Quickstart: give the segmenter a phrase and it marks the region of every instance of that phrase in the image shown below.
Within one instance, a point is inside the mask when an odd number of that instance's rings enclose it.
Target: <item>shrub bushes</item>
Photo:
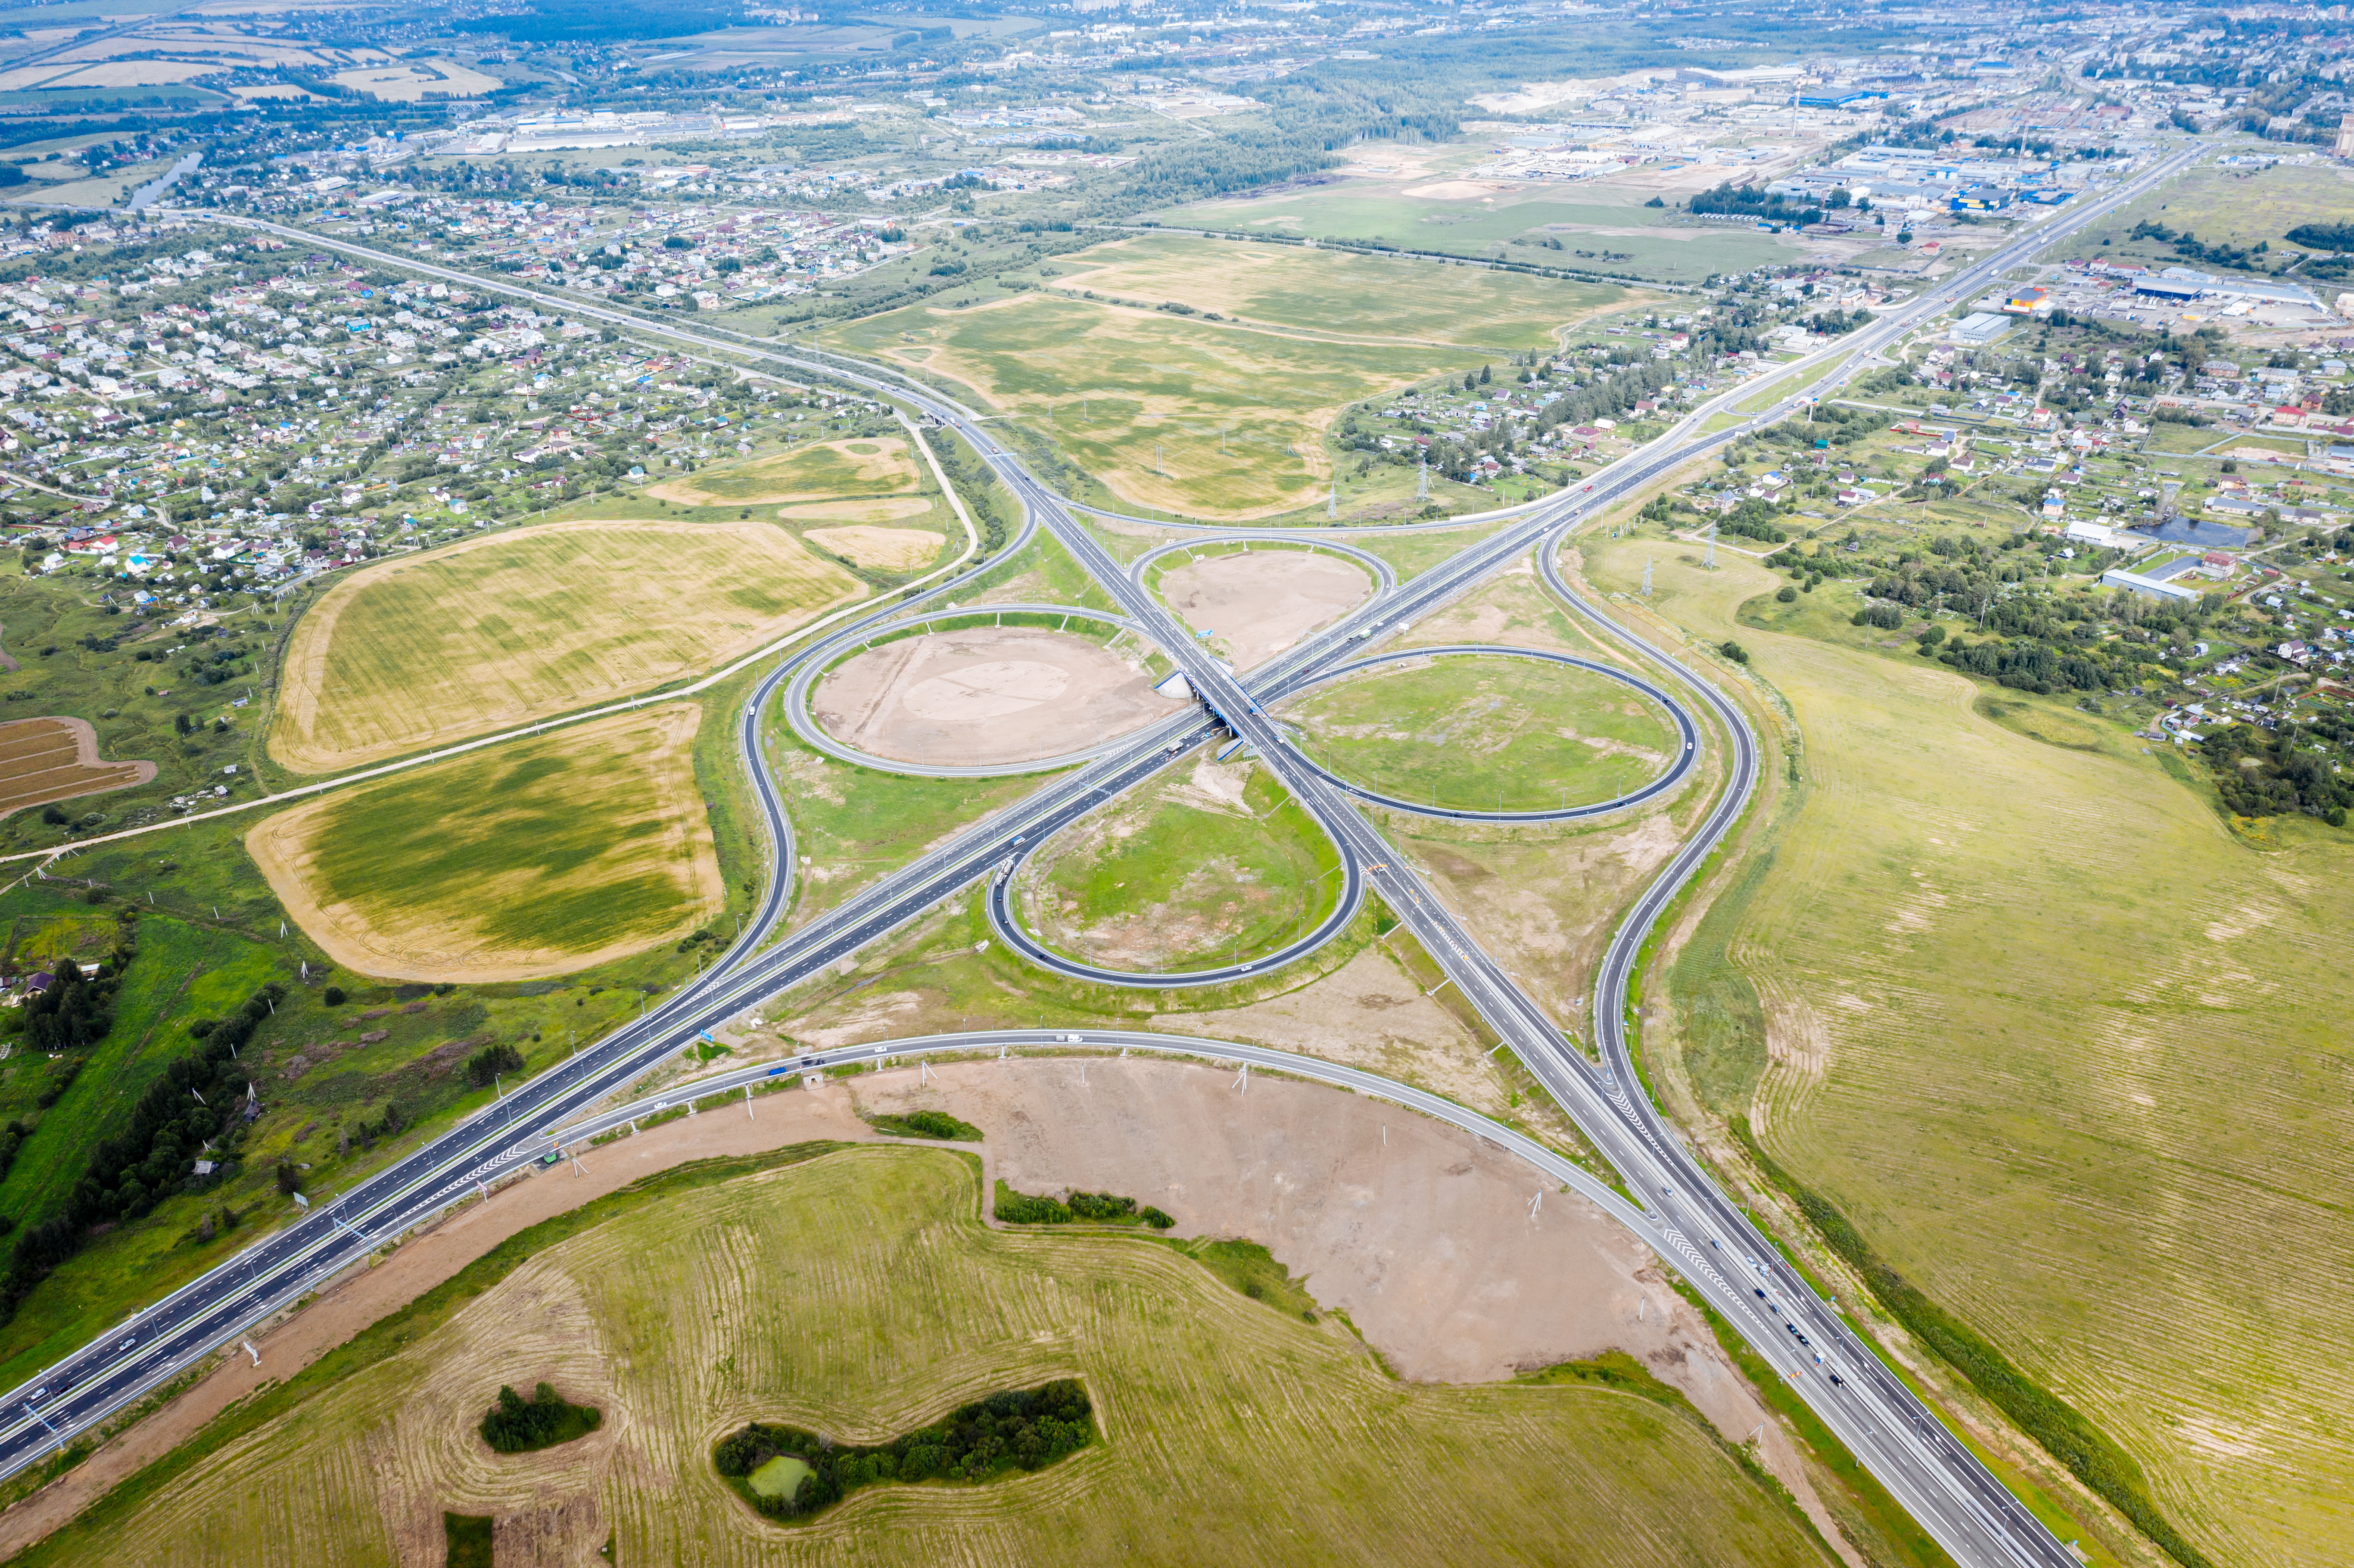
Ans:
[[[1009,1224],[1065,1224],[1078,1220],[1101,1224],[1146,1225],[1158,1231],[1173,1227],[1174,1219],[1154,1206],[1139,1206],[1134,1199],[1110,1193],[1072,1192],[1067,1202],[1021,1193],[1000,1180],[996,1184],[994,1213],[999,1221]]]

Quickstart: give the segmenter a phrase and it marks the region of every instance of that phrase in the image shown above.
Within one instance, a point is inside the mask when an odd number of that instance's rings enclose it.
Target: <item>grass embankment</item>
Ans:
[[[1906,1329],[1963,1374],[2027,1433],[2170,1555],[2190,1568],[2204,1568],[2207,1559],[2162,1516],[2148,1493],[2147,1479],[2137,1461],[2074,1409],[2024,1374],[1996,1348],[1927,1297],[1880,1257],[1840,1210],[1775,1161],[1755,1139],[1746,1117],[1734,1116],[1729,1125],[1751,1157],[1793,1200],[1831,1248],[1865,1280],[1876,1298]]]
[[[271,757],[297,772],[329,773],[605,702],[699,674],[869,590],[847,570],[812,554],[786,530],[766,522],[728,518],[714,522],[620,521],[557,523],[516,530],[368,567],[332,588],[294,628],[269,744]]]
[[[2327,1281],[2354,1272],[2344,1192],[2354,1183],[2354,1139],[2333,1091],[2354,984],[2338,954],[2354,917],[2354,856],[2342,834],[2300,817],[2272,821],[2267,850],[2237,834],[2180,761],[2110,715],[1973,682],[1850,622],[1855,590],[1829,582],[1787,608],[1759,599],[1777,579],[1744,561],[1701,572],[1696,547],[1633,537],[1589,545],[1589,570],[1603,588],[1632,595],[1652,558],[1655,607],[1705,644],[1736,635],[1803,728],[1805,797],[1776,835],[1771,863],[1740,879],[1738,923],[1710,927],[1755,993],[1759,1028],[1726,1026],[1691,1076],[1755,1118],[1774,1160],[1854,1223],[1889,1266],[2132,1457],[2156,1508],[2193,1550],[2217,1561],[2276,1562],[2307,1556],[2354,1504],[2354,1444],[2334,1414],[2354,1400],[2354,1323]],[[2044,1468],[2042,1485],[2064,1499],[2070,1486]]]
[[[1310,756],[1342,778],[1395,798],[1471,810],[1546,810],[1602,800],[1630,791],[1663,773],[1681,746],[1664,709],[1625,686],[1577,669],[1520,659],[1455,657],[1376,669],[1289,704],[1282,715],[1297,724]]]
[[[586,968],[691,932],[726,904],[692,748],[704,707],[682,701],[588,723],[327,794],[253,824],[246,843],[298,922],[335,960],[366,974],[413,980],[522,980]]]
[[[1061,950],[1114,967],[1181,970],[1268,951],[1309,928],[1331,909],[1340,891],[1338,854],[1317,823],[1264,768],[1246,762],[1221,766],[1204,759],[1149,782],[1045,848],[1024,872],[1021,895],[1034,935]]]
[[[982,1488],[904,1487],[794,1527],[797,1537],[875,1563],[934,1562],[948,1533],[994,1560],[1245,1563],[1281,1556],[1394,1562],[1444,1540],[1469,1561],[1523,1557],[1605,1564],[1735,1561],[1767,1568],[1826,1561],[1800,1523],[1689,1424],[1651,1402],[1582,1386],[1404,1386],[1382,1376],[1342,1327],[1266,1309],[1169,1248],[1119,1237],[990,1231],[969,1157],[890,1145],[803,1162],[814,1148],[673,1171],[534,1228],[304,1371],[226,1415],[19,1560],[29,1564],[160,1555],[229,1558],[256,1488],[279,1499],[274,1526],[291,1555],[315,1561],[390,1557],[402,1528],[445,1538],[440,1509],[480,1518],[545,1506],[543,1488],[598,1497],[564,1551],[593,1552],[609,1529],[617,1562],[733,1561],[772,1551],[777,1538],[709,1469],[714,1435],[779,1413],[850,1446],[881,1443],[993,1390],[1077,1378],[1101,1414],[1102,1439],[1060,1466],[1083,1485],[1011,1478]],[[479,1418],[483,1377],[525,1355],[549,1357],[581,1397],[631,1412],[585,1445],[483,1470],[447,1441],[445,1425]],[[747,1277],[790,1287],[746,1292]]]

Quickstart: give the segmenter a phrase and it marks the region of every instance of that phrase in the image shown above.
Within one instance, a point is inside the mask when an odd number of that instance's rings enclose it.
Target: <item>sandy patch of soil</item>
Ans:
[[[1183,706],[1152,692],[1148,673],[1086,638],[1037,628],[980,627],[907,638],[857,654],[823,678],[811,695],[811,711],[826,732],[844,744],[884,758],[947,765],[1012,763],[1056,756],[1148,724]]]
[[[1400,194],[1411,197],[1434,200],[1493,200],[1495,193],[1503,186],[1471,180],[1453,179],[1438,181],[1405,188]]]
[[[927,514],[933,509],[929,498],[920,495],[905,495],[858,500],[847,500],[801,504],[780,508],[778,514],[790,521],[822,521],[872,524],[887,523]]]
[[[633,954],[697,924],[726,902],[706,812],[688,752],[702,713],[695,704],[673,704],[587,724],[563,733],[575,747],[631,756],[648,783],[663,831],[630,845],[633,863],[669,874],[687,886],[687,912],[673,931],[650,937],[642,931],[588,952],[484,946],[477,927],[440,910],[395,906],[363,908],[347,902],[323,903],[313,869],[313,834],[346,797],[328,794],[268,818],[249,832],[245,844],[292,919],[339,964],[360,973],[385,979],[490,983],[526,980],[564,973]],[[488,897],[503,890],[488,878],[479,890]],[[587,875],[606,875],[610,865],[585,867]]]
[[[110,762],[100,758],[94,727],[83,718],[46,716],[0,723],[0,816],[19,809],[143,784],[154,779],[158,766],[152,760]]]
[[[1254,668],[1355,607],[1370,596],[1374,586],[1363,568],[1345,559],[1316,552],[1289,550],[1252,551],[1204,559],[1166,572],[1159,582],[1164,600],[1196,631],[1211,631],[1239,671]]]
[[[1031,1060],[949,1064],[923,1084],[913,1067],[867,1075],[699,1115],[586,1152],[581,1174],[564,1168],[515,1181],[323,1294],[300,1313],[253,1337],[261,1364],[234,1352],[206,1380],[46,1489],[0,1516],[0,1553],[13,1553],[44,1536],[238,1401],[287,1377],[527,1226],[685,1160],[755,1152],[815,1139],[873,1139],[854,1111],[939,1107],[983,1128],[984,1182],[1002,1177],[1021,1191],[1109,1190],[1158,1204],[1177,1219],[1176,1234],[1244,1237],[1267,1246],[1327,1308],[1339,1308],[1403,1378],[1469,1383],[1618,1348],[1641,1359],[1734,1442],[1765,1424],[1764,1458],[1831,1533],[1786,1439],[1718,1350],[1706,1326],[1664,1283],[1650,1255],[1583,1199],[1553,1191],[1532,1217],[1528,1200],[1541,1183],[1522,1163],[1479,1139],[1387,1105],[1314,1086],[1260,1076],[1240,1092],[1224,1071],[1141,1058],[1097,1060]],[[590,1346],[559,1274],[527,1264],[500,1287],[518,1302],[513,1328],[456,1349],[508,1376],[507,1339],[561,1358],[578,1384],[594,1368],[572,1365]],[[564,1513],[567,1528],[540,1540],[595,1539],[593,1503],[535,1495],[529,1510]],[[439,1546],[429,1521],[380,1499],[427,1546]]]
[[[924,530],[898,529],[864,525],[809,530],[805,538],[861,566],[886,570],[906,570],[928,565],[938,555],[943,536]]]

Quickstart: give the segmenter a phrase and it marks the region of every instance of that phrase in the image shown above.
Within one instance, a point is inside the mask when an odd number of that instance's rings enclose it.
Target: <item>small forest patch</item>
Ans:
[[[747,1504],[771,1519],[795,1519],[813,1514],[864,1486],[930,1482],[976,1484],[1012,1469],[1036,1470],[1095,1441],[1090,1402],[1077,1381],[1063,1378],[1033,1390],[1004,1391],[960,1407],[938,1423],[875,1446],[837,1446],[820,1435],[781,1425],[752,1423],[721,1441],[713,1451],[713,1466]]]
[[[979,1142],[984,1140],[981,1129],[946,1113],[933,1110],[917,1110],[901,1114],[874,1114],[865,1118],[877,1131],[895,1136],[922,1138],[952,1141]]]
[[[537,1383],[533,1398],[526,1402],[509,1386],[501,1386],[496,1402],[480,1423],[481,1436],[493,1450],[504,1454],[532,1452],[570,1442],[596,1430],[601,1425],[601,1412],[597,1408],[569,1404],[546,1382]]]

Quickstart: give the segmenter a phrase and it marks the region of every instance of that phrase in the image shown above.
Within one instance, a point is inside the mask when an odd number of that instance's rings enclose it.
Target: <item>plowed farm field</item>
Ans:
[[[21,809],[144,783],[155,777],[156,765],[151,761],[106,762],[100,759],[94,730],[86,720],[51,716],[0,723],[0,816]]]

